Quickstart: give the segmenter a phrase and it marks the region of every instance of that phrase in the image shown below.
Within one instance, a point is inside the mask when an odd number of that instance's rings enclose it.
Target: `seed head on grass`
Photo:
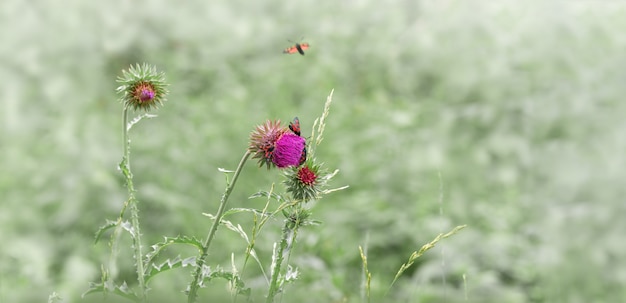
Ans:
[[[122,71],[122,76],[116,81],[122,84],[116,90],[123,95],[119,98],[125,107],[131,107],[135,110],[141,109],[146,111],[146,112],[163,104],[166,100],[167,90],[163,72],[157,72],[155,67],[146,64],[132,66],[127,70]]]

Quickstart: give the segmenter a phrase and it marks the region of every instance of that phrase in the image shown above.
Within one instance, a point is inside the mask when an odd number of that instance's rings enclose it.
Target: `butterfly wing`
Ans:
[[[299,162],[299,165],[302,165],[305,161],[306,163],[307,153],[306,145],[303,149]]]
[[[295,135],[301,136],[301,128],[300,123],[298,117],[295,117],[291,123],[290,121],[289,128]],[[299,165],[302,165],[306,160],[307,156],[306,143],[304,148],[303,148],[301,156],[299,161]]]
[[[292,54],[298,52],[298,50],[295,46],[291,46],[293,47],[290,47],[284,50],[283,53],[288,54]]]
[[[299,54],[304,55],[304,52],[300,44],[296,43],[296,45],[295,45],[297,49],[298,53],[301,53]]]
[[[304,43],[300,44],[301,43],[296,43],[296,44],[284,50],[283,53],[290,54],[296,53],[297,52],[302,55],[305,55],[304,51],[308,49],[310,47],[308,43]]]
[[[295,117],[293,121],[289,123],[289,129],[295,134],[299,136],[300,136],[301,132],[300,124],[299,121],[298,117]]]

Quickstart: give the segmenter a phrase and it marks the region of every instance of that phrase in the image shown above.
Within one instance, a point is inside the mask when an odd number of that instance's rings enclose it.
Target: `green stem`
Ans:
[[[227,202],[230,195],[242,170],[245,163],[250,155],[250,151],[247,151],[240,161],[231,181],[221,198],[220,204],[214,221],[204,242],[203,245],[200,257],[196,263],[196,267],[190,287],[188,298],[188,303],[196,302],[197,294],[200,284],[202,269],[208,255],[209,248],[213,240],[215,234],[223,216],[225,211]]]
[[[281,266],[284,259],[284,250],[288,244],[288,238],[292,231],[296,232],[290,228],[291,222],[288,220],[286,220],[282,232],[282,236],[277,253],[275,265],[271,273],[272,274],[269,291],[266,299],[266,303],[272,303],[278,289],[278,277],[280,274]]]
[[[120,167],[126,179],[126,183],[129,196],[128,203],[130,207],[132,231],[131,234],[133,240],[134,254],[137,274],[140,291],[139,296],[140,302],[147,302],[147,298],[145,281],[142,249],[141,240],[141,233],[139,223],[139,216],[138,201],[135,196],[135,191],[132,179],[133,177],[130,166],[130,142],[128,134],[129,130],[127,125],[128,117],[128,107],[125,107],[123,114],[123,127],[124,149],[124,156]]]

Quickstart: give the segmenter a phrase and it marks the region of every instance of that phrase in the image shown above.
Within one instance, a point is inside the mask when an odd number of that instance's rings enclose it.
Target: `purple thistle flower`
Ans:
[[[136,89],[136,93],[137,97],[140,101],[141,102],[146,102],[152,100],[155,96],[156,94],[154,90],[148,85],[141,85]]]
[[[250,136],[250,140],[249,151],[253,153],[253,158],[259,159],[259,166],[267,165],[268,170],[273,163],[273,159],[276,141],[289,131],[287,128],[282,126],[280,120],[274,121],[268,120],[263,124],[257,126]]]
[[[275,148],[274,148],[272,161],[277,167],[282,168],[293,166],[299,166],[303,150],[305,147],[305,139],[297,135],[290,133],[284,133],[275,143]]]
[[[148,111],[161,105],[166,99],[168,92],[164,78],[164,73],[157,72],[155,67],[144,64],[142,65],[130,66],[129,70],[122,70],[123,76],[117,79],[122,85],[116,89],[122,95],[121,100],[128,109],[130,107],[136,110],[142,109]]]

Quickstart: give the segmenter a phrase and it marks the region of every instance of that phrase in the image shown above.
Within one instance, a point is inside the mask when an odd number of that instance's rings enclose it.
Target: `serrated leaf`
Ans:
[[[120,224],[120,225],[123,229],[129,232],[134,239],[136,235],[133,228],[131,223],[127,221],[125,221]]]
[[[263,269],[262,264],[247,234],[239,224],[236,226],[231,222],[227,220],[221,219],[221,223],[229,229],[237,233],[245,240],[249,247],[249,253],[253,258],[259,265],[262,271]],[[264,213],[256,210],[243,208],[239,210],[246,211],[251,211],[257,213],[262,214]],[[215,220],[214,216],[210,214],[203,213],[203,215],[211,218],[211,219]],[[268,216],[272,216],[269,212],[264,214]]]
[[[196,257],[191,257],[184,259],[180,259],[180,257],[176,257],[175,259],[171,260],[169,259],[158,265],[152,264],[148,269],[145,276],[145,281],[148,282],[152,278],[158,274],[172,269],[179,268],[183,268],[189,266],[196,266]]]
[[[234,208],[226,211],[224,213],[222,217],[223,218],[224,218],[230,215],[245,212],[253,213],[259,215],[263,217],[268,217],[272,216],[272,213],[268,212],[264,212],[256,209],[246,208]],[[203,215],[210,218],[211,220],[215,220],[215,215],[208,213],[202,213],[202,215]],[[222,222],[222,224],[224,220],[222,218]]]
[[[222,220],[222,222],[221,223],[229,229],[237,233],[249,244],[249,240],[248,236],[243,229],[239,224],[236,226],[231,222],[227,220]]]
[[[49,295],[48,299],[48,303],[52,303],[63,302],[63,299],[58,293],[54,292],[53,293]]]
[[[233,208],[228,210],[224,213],[224,217],[233,214],[245,212],[253,213],[262,216],[270,216],[273,214],[269,212],[264,212],[260,210],[256,209],[248,208]]]
[[[84,293],[82,295],[83,299],[87,294],[98,293],[112,293],[125,298],[133,301],[138,302],[139,300],[138,296],[131,291],[125,281],[122,285],[113,285],[112,289],[105,287],[105,285],[101,283],[97,283],[89,282],[89,289]]]
[[[297,280],[300,274],[297,267],[295,269],[290,265],[288,265],[287,271],[284,278],[285,280],[285,282],[293,282]]]
[[[115,227],[117,224],[117,222],[116,221],[112,221],[107,219],[104,225],[100,227],[96,233],[95,234],[94,244],[96,244],[99,240],[103,234],[105,232],[111,228]]]
[[[175,237],[164,237],[164,241],[155,244],[151,246],[152,251],[146,254],[146,266],[150,266],[150,264],[154,262],[154,260],[163,249],[168,246],[172,244],[184,244],[193,246],[197,248],[200,253],[202,250],[202,244],[199,240],[194,237],[182,236]]]
[[[257,198],[262,197],[268,198],[272,198],[279,202],[284,201],[286,200],[280,195],[273,192],[261,191],[258,192],[250,196],[249,199]]]
[[[322,225],[323,222],[318,220],[311,220],[307,219],[300,222],[300,226],[317,226]]]
[[[219,278],[227,280],[231,283],[231,287],[235,287],[238,294],[249,296],[251,292],[251,288],[245,288],[245,283],[242,281],[240,276],[231,272],[228,272],[218,267],[217,269],[213,271],[209,270],[203,273],[203,280],[199,283],[203,284],[210,281],[215,278]]]
[[[140,121],[145,118],[153,118],[157,117],[157,115],[145,113],[136,117],[127,124],[127,131],[130,131],[131,128]]]

